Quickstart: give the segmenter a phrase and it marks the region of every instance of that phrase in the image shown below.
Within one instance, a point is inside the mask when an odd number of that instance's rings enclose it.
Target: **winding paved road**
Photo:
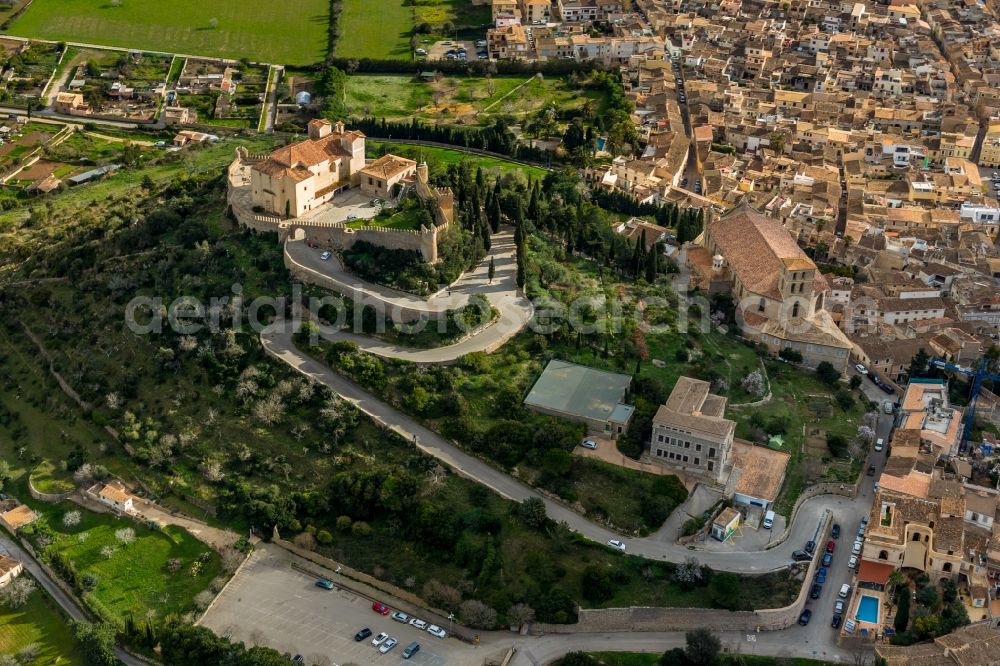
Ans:
[[[261,342],[269,353],[305,375],[323,384],[355,405],[372,419],[414,443],[419,448],[464,476],[490,488],[505,498],[520,502],[532,496],[544,500],[549,518],[565,523],[573,530],[596,542],[604,543],[621,535],[591,521],[561,503],[540,495],[536,490],[464,451],[440,435],[366,391],[354,382],[298,350],[293,343],[293,334],[289,326],[271,326],[261,332]],[[762,573],[786,568],[791,560],[791,553],[812,538],[823,511],[832,510],[835,522],[853,526],[869,510],[873,496],[871,482],[864,481],[858,497],[853,499],[832,495],[821,495],[804,502],[795,517],[786,540],[767,551],[735,552],[692,551],[661,534],[642,538],[627,539],[628,552],[652,559],[678,562],[695,554],[700,562],[717,570],[751,573]],[[879,436],[885,436],[890,424],[886,418],[879,423]]]
[[[402,292],[362,281],[344,268],[335,255],[322,261],[320,249],[310,247],[302,241],[287,241],[284,254],[299,276],[321,286],[330,288],[357,302],[376,305],[389,317],[400,310],[417,311],[429,327],[448,311],[466,307],[474,294],[484,294],[499,314],[495,321],[455,344],[429,349],[409,348],[331,327],[321,327],[320,335],[327,340],[350,340],[364,351],[383,357],[400,359],[418,363],[447,363],[473,352],[487,352],[495,350],[523,329],[532,318],[534,310],[531,302],[518,292],[516,284],[516,259],[513,235],[508,228],[494,235],[490,252],[473,270],[464,274],[448,288],[424,299]],[[490,258],[494,261],[495,275],[491,284],[488,275]]]

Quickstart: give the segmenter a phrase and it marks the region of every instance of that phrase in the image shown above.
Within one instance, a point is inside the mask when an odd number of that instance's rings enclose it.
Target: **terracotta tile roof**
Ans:
[[[341,140],[351,141],[364,136],[361,132],[350,131],[342,133],[332,133],[320,139],[308,139],[276,149],[267,159],[255,165],[253,169],[275,178],[280,178],[286,175],[296,182],[304,180],[312,175],[308,168],[336,158],[349,155],[341,146]]]
[[[3,513],[2,516],[3,520],[11,529],[16,530],[23,526],[36,520],[37,516],[34,511],[27,506],[22,504],[14,508]]]
[[[376,176],[380,178],[389,179],[402,172],[416,167],[416,162],[405,158],[395,156],[390,154],[386,154],[374,161],[359,172],[367,175]]]
[[[131,496],[120,484],[114,483],[109,483],[103,487],[99,493],[100,497],[108,499],[118,503],[125,503]]]
[[[731,453],[731,458],[734,469],[733,473],[738,475],[733,492],[751,497],[772,501],[776,499],[781,487],[790,455],[786,453],[740,440],[734,440]]]
[[[709,403],[710,413],[704,413],[702,409],[709,396],[709,383],[683,376],[679,378],[665,404],[660,406],[653,420],[655,423],[711,435],[717,438],[724,439],[735,430],[735,422],[721,417],[725,405],[724,398],[720,409],[719,403],[715,401]]]
[[[808,258],[779,221],[761,214],[745,205],[730,211],[721,217],[709,223],[707,231],[708,244],[717,248],[745,288],[754,293],[780,299],[778,281],[782,270],[816,270],[815,264]]]
[[[5,555],[0,554],[0,577],[4,576],[18,567],[21,563],[18,561]]]

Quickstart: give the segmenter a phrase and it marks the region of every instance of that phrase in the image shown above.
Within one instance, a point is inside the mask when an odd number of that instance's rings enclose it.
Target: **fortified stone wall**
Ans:
[[[418,251],[426,262],[433,263],[438,260],[437,237],[447,229],[453,218],[453,193],[447,188],[430,188],[426,183],[426,173],[417,181],[418,194],[436,200],[435,215],[437,225],[432,229],[412,230],[391,229],[370,224],[359,228],[348,228],[345,224],[294,219],[284,220],[275,216],[254,212],[246,195],[246,188],[249,184],[248,167],[267,156],[250,154],[242,146],[236,150],[236,158],[227,169],[228,192],[227,201],[234,216],[240,224],[260,232],[278,231],[282,243],[288,238],[298,239],[303,238],[310,244],[331,249],[348,249],[361,240],[389,249]],[[425,172],[427,165],[421,165]]]

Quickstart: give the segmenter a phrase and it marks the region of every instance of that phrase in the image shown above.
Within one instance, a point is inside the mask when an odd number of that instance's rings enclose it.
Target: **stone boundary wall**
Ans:
[[[31,474],[29,471],[28,480],[28,487],[29,493],[34,499],[45,502],[54,503],[62,501],[70,497],[75,492],[75,488],[67,492],[55,494],[42,493],[34,488],[31,479]]]
[[[864,476],[859,474],[858,480],[852,485],[842,484],[834,482],[827,482],[815,484],[804,489],[796,501],[790,516],[785,532],[777,539],[768,544],[768,550],[778,547],[786,541],[790,534],[790,528],[800,508],[804,502],[816,496],[828,494],[844,496],[852,499],[856,497],[861,483]]]
[[[808,599],[809,583],[813,579],[819,560],[818,556],[811,560],[805,572],[798,596],[790,605],[781,608],[750,611],[729,611],[720,609],[636,607],[604,609],[581,609],[578,614],[578,623],[571,625],[533,624],[529,630],[533,635],[615,632],[638,632],[687,631],[703,627],[718,631],[738,630],[753,633],[760,631],[775,631],[784,629],[796,623]],[[824,516],[824,532],[832,523],[832,515],[828,510]]]
[[[430,229],[411,230],[386,228],[375,224],[350,229],[343,223],[305,220],[300,218],[283,220],[275,216],[257,213],[238,200],[235,190],[248,186],[248,180],[242,175],[245,165],[254,164],[267,156],[251,155],[237,148],[237,156],[227,169],[227,201],[234,216],[239,224],[261,232],[278,231],[280,240],[303,237],[308,243],[331,249],[347,249],[362,240],[384,248],[419,252],[425,262],[434,263],[438,260],[437,237],[448,229],[450,220],[451,193],[443,191],[432,193],[439,202],[435,216],[439,223]]]

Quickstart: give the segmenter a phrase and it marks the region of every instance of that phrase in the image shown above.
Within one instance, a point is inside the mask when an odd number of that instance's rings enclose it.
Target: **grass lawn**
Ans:
[[[126,0],[117,8],[108,3],[89,0],[35,0],[27,11],[15,21],[9,32],[14,35],[54,40],[72,41],[173,53],[249,59],[254,61],[303,65],[321,61],[325,53],[329,4],[327,0],[297,0],[292,11],[286,5],[265,0],[222,0],[212,3],[189,0],[162,2],[155,0]]]
[[[40,463],[31,473],[31,483],[36,490],[42,493],[49,494],[60,494],[73,490],[74,486],[71,476],[65,472],[58,471],[52,462],[45,460]]]
[[[413,25],[413,9],[406,5],[405,0],[343,0],[339,22],[340,34],[336,49],[336,55],[341,57],[386,59],[390,58],[411,59],[410,36]]]
[[[0,604],[0,654],[7,655],[15,654],[32,643],[38,646],[38,657],[29,663],[35,666],[58,664],[62,666],[82,666],[84,662],[78,646],[68,628],[67,622],[58,606],[51,600],[45,592],[36,586],[26,605],[14,610]],[[31,575],[23,572],[22,577]]]
[[[162,532],[152,530],[129,519],[86,511],[69,502],[52,505],[40,505],[24,499],[47,518],[47,523],[54,533],[53,548],[68,557],[80,575],[90,573],[98,578],[97,586],[90,594],[97,603],[118,620],[130,612],[139,619],[151,612],[158,617],[190,611],[194,596],[206,588],[221,571],[220,556],[182,529],[167,525]],[[119,542],[115,532],[129,527],[135,531],[135,542],[126,545]],[[70,511],[80,511],[81,519],[78,525],[69,528],[63,524],[63,516]],[[180,559],[180,569],[174,572],[167,571],[167,562],[172,559]],[[115,549],[110,557],[101,552],[107,545]],[[205,563],[195,564],[203,553],[210,553]]]
[[[449,166],[469,159],[473,164],[473,168],[481,167],[488,173],[494,171],[500,173],[519,172],[526,177],[537,179],[544,178],[547,171],[541,168],[523,165],[498,158],[486,157],[451,149],[375,141],[369,140],[367,144],[370,153],[376,153],[381,154],[387,152],[412,159],[423,159],[427,161],[431,174],[445,169]]]
[[[413,118],[426,122],[465,125],[491,124],[494,115],[523,116],[552,105],[562,111],[581,108],[590,99],[598,109],[601,101],[598,91],[571,86],[565,78],[555,77],[536,78],[513,76],[487,78],[478,76],[447,76],[433,82],[427,82],[408,75],[358,74],[348,78],[346,101],[348,113],[359,116],[371,115],[392,120],[407,120]]]

